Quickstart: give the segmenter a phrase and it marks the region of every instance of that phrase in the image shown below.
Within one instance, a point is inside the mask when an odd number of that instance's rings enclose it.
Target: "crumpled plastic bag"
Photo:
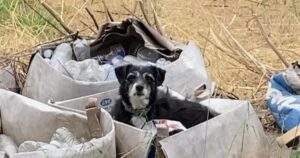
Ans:
[[[21,144],[20,145],[18,151],[21,152],[41,151],[49,150],[53,150],[61,148],[66,148],[78,145],[81,143],[67,128],[63,127],[60,128],[59,127],[53,135],[49,144],[44,142],[26,141]]]
[[[66,74],[65,68],[64,67],[64,63],[65,63],[70,60],[72,60],[72,49],[70,44],[66,43],[61,43],[63,44],[58,45],[55,50],[51,58],[50,62],[53,68],[60,72],[64,74]]]
[[[99,65],[97,61],[93,59],[85,59],[87,60],[79,61],[71,60],[65,63],[65,65],[64,65],[66,70],[70,76],[72,78],[79,81],[94,82],[104,81],[108,76],[110,67],[109,65]]]
[[[6,135],[2,134],[0,136],[0,151],[2,151],[4,152],[8,155],[10,155],[18,152],[17,147],[15,143],[12,138]]]
[[[299,124],[300,112],[300,88],[299,67],[292,65],[286,71],[273,75],[269,83],[268,91],[266,97],[267,95],[267,104],[272,113],[275,118],[277,124],[285,131],[287,131]]]

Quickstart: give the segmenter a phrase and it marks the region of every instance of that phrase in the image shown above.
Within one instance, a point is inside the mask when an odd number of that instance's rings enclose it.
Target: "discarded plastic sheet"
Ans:
[[[269,86],[267,94],[267,104],[276,120],[276,123],[285,131],[287,131],[291,129],[299,124],[300,112],[300,97],[298,93],[297,95],[296,89],[292,88],[296,86],[290,82],[291,78],[295,81],[300,83],[300,80],[298,76],[293,78],[291,70],[287,70],[289,71],[285,72],[273,75],[273,76],[269,83]]]
[[[72,60],[72,48],[70,44],[68,43],[63,43],[59,45],[58,45],[54,51],[54,52],[50,60],[51,62],[50,61],[51,66],[59,72],[63,74],[67,74],[66,69],[65,71],[64,65],[67,61]]]
[[[87,60],[79,61],[71,60],[65,63],[64,65],[66,70],[72,79],[73,78],[74,80],[90,82],[95,82],[104,81],[107,77],[109,73],[109,68],[111,67],[105,67],[105,65],[99,65],[97,61],[93,59],[85,59]]]
[[[116,157],[115,138],[115,128],[111,116],[104,110],[101,111],[100,123],[104,133],[104,137],[91,139],[90,134],[88,129],[87,118],[85,115],[80,114],[68,111],[64,111],[39,102],[23,96],[4,90],[0,90],[0,100],[1,104],[0,107],[3,133],[9,136],[19,145],[25,141],[29,140],[34,141],[49,142],[53,134],[59,127],[65,127],[78,138],[87,138],[89,144],[81,144],[68,148],[63,148],[55,150],[55,152],[51,150],[12,154],[11,157],[18,158],[24,157],[39,158],[43,157],[54,158],[65,158],[98,157],[106,158],[107,157]]]
[[[195,100],[207,98],[210,96],[211,86],[211,82],[205,68],[204,61],[202,56],[200,50],[194,42],[189,42],[186,46],[182,48],[182,51],[178,59],[171,63],[165,66],[166,73],[165,80],[163,84],[164,85],[184,96],[191,100]],[[202,98],[198,98],[195,96],[195,92],[199,86],[204,85],[202,84],[206,85],[206,91],[210,92]]]
[[[70,148],[75,146],[81,144],[79,140],[66,128],[65,127],[61,127],[60,129],[59,127],[53,135],[50,142],[44,143],[45,142],[26,141],[21,144],[20,145],[18,151],[21,152],[43,151],[46,150],[54,150],[64,148]],[[82,146],[88,146],[88,144],[86,144]],[[84,143],[86,142],[81,142]]]
[[[0,151],[4,151],[7,155],[10,155],[18,152],[17,147],[14,141],[8,136],[4,134],[1,134],[0,137]]]
[[[219,99],[208,99],[202,102],[202,103],[223,114],[205,122],[204,122],[187,130],[166,138],[160,141],[163,150],[167,158],[172,158],[193,157],[197,155],[210,158],[219,157],[251,157],[264,158],[269,156],[269,143],[264,133],[263,128],[259,120],[250,103],[246,101]],[[146,141],[151,142],[153,138],[150,134],[147,138],[138,136],[145,134],[145,131],[115,121],[116,131],[116,138],[118,153],[124,153],[133,150],[129,156],[136,158],[142,158],[142,156],[136,152],[145,153],[141,155],[147,155],[149,147]],[[83,113],[84,105],[83,103],[91,96],[87,96],[66,101],[53,103],[52,106],[58,107],[62,109]],[[112,91],[91,95],[99,100],[99,102],[109,99],[113,100],[119,97],[117,89]],[[139,144],[144,145],[143,150],[135,150],[136,145]],[[138,143],[140,142],[144,142],[144,144]]]
[[[0,158],[7,158],[6,153],[2,151],[0,151]]]

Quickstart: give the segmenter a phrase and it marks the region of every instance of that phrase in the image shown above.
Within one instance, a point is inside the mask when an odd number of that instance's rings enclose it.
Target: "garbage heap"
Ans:
[[[53,157],[131,157],[135,158],[158,157],[166,157],[177,158],[198,156],[203,157],[269,157],[269,145],[261,125],[249,101],[210,98],[214,87],[206,71],[201,51],[195,43],[191,41],[185,44],[170,40],[142,21],[133,17],[129,18],[121,22],[110,22],[103,25],[97,37],[91,40],[78,37],[69,41],[64,40],[41,45],[37,48],[32,56],[23,90],[21,95],[6,90],[13,90],[15,85],[13,79],[8,79],[9,73],[2,72],[0,77],[2,86],[5,90],[0,90],[1,131],[0,140],[0,157]],[[202,103],[222,114],[187,130],[180,122],[169,120],[154,120],[154,124],[140,128],[124,124],[113,120],[109,113],[111,108],[119,97],[118,90],[119,85],[113,68],[126,64],[145,65],[153,65],[166,70],[166,76],[162,87],[159,87],[161,93],[168,93],[179,98]],[[183,131],[175,134],[171,133],[177,130]]]

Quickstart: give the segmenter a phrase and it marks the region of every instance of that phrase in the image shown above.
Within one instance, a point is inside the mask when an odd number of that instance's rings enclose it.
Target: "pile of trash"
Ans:
[[[111,46],[108,54],[96,56],[97,57],[90,58],[89,54],[90,52],[90,48],[89,44],[86,40],[82,40],[78,39],[72,45],[68,43],[63,43],[58,45],[55,50],[49,49],[44,50],[42,53],[44,60],[48,63],[55,69],[62,74],[75,80],[81,81],[92,82],[98,82],[112,80],[116,80],[116,76],[114,72],[114,68],[120,66],[128,64],[150,65],[154,65],[162,68],[171,63],[172,62],[160,56],[156,52],[150,49],[142,49],[137,52],[137,56],[134,56],[129,53],[125,53],[123,46],[119,44]],[[72,49],[74,52],[73,54]]]
[[[28,157],[35,158],[53,157],[60,158],[101,157],[111,157],[116,155],[115,134],[115,130],[112,118],[105,110],[100,110],[94,106],[86,106],[90,104],[89,102],[85,103],[85,116],[71,111],[61,110],[25,97],[15,93],[4,90],[0,90],[1,95],[0,100],[2,104],[0,105],[1,115],[0,156],[14,158]]]
[[[23,156],[36,157],[117,157],[130,156],[134,158],[173,157],[171,158],[190,157],[197,155],[203,155],[203,157],[267,157],[269,148],[267,140],[262,127],[250,103],[246,101],[221,99],[212,99],[211,95],[215,87],[208,75],[200,49],[193,41],[183,44],[169,40],[154,29],[137,18],[131,17],[121,22],[110,22],[103,25],[99,31],[99,35],[93,40],[87,40],[79,37],[69,42],[63,41],[44,44],[37,48],[32,56],[23,90],[21,95],[7,91],[13,89],[14,84],[4,79],[0,78],[7,90],[0,90],[1,131],[0,142],[0,155],[16,158]],[[178,98],[199,102],[222,114],[187,130],[180,122],[169,120],[152,120],[145,126],[141,126],[137,123],[136,127],[114,121],[109,114],[111,108],[116,102],[119,97],[118,90],[119,85],[113,68],[127,64],[144,65],[154,65],[166,70],[166,74],[163,86],[158,88],[162,95],[167,93]],[[1,140],[6,140],[11,144],[9,150],[1,148]],[[4,77],[9,73],[2,73]],[[88,102],[93,106],[86,106]],[[94,98],[92,103],[90,98]]]
[[[40,46],[32,57],[23,91],[22,94],[34,99],[45,103],[50,99],[60,101],[107,91],[119,87],[113,68],[126,64],[149,65],[159,66],[167,71],[163,85],[179,93],[188,99],[198,101],[209,97],[213,89],[213,85],[208,76],[200,50],[194,42],[190,42],[186,45],[173,42],[163,37],[151,27],[145,24],[136,18],[131,17],[124,21],[105,24],[100,31],[102,33],[94,40],[78,39],[72,42],[66,43],[67,42],[45,44]]]

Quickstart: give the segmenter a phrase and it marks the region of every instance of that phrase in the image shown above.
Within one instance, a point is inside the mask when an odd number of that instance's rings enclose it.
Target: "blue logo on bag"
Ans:
[[[100,105],[104,107],[107,106],[112,103],[112,99],[108,98],[104,98],[106,99],[102,99],[100,103]]]

